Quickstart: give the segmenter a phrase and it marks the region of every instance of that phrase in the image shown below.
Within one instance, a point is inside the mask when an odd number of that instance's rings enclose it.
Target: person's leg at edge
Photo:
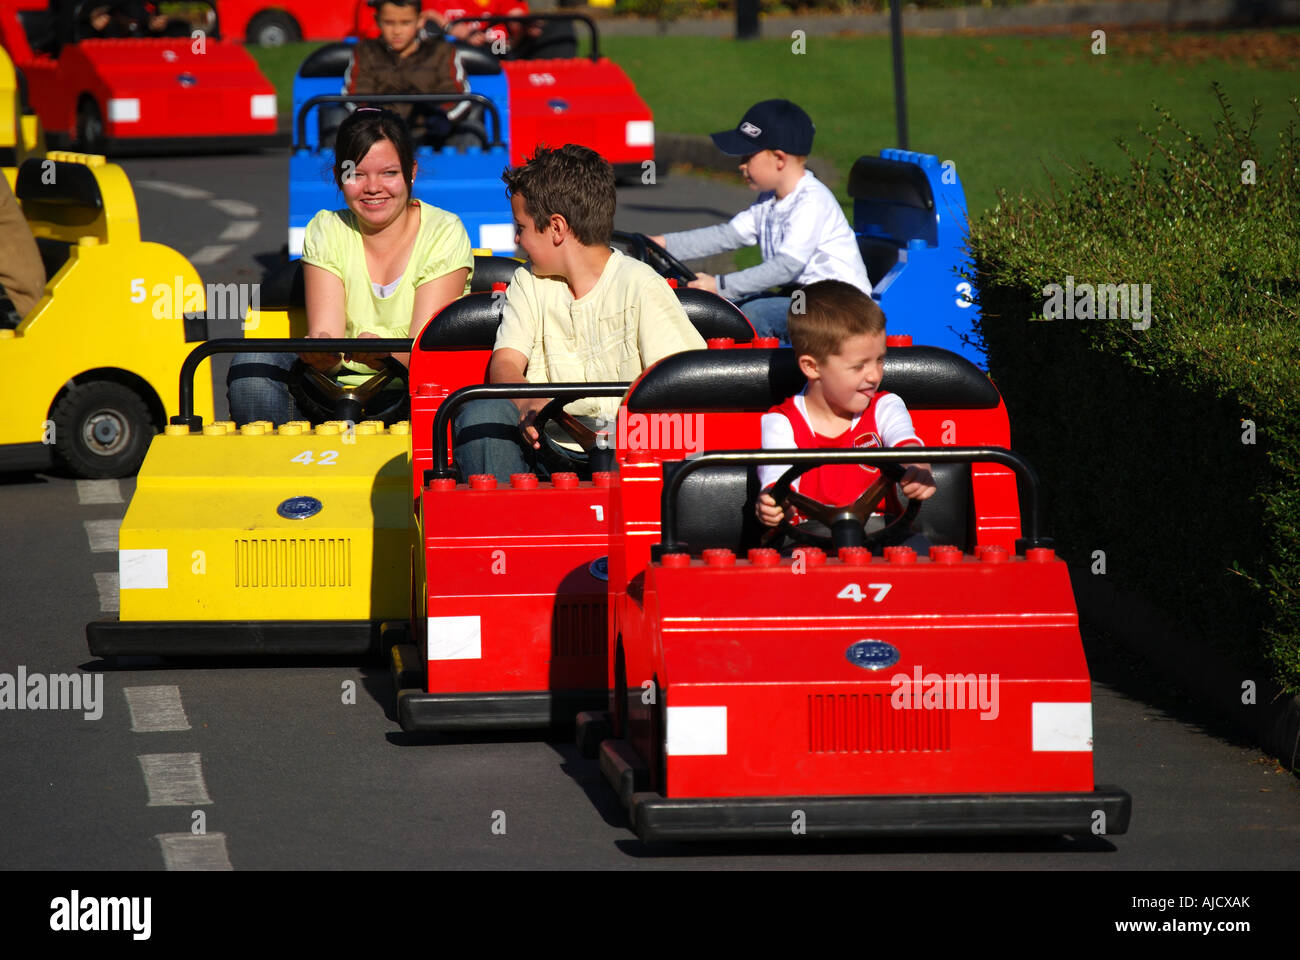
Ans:
[[[755,329],[756,335],[760,337],[777,337],[784,345],[789,343],[787,316],[791,303],[791,296],[763,296],[739,303],[739,307],[746,315]]]

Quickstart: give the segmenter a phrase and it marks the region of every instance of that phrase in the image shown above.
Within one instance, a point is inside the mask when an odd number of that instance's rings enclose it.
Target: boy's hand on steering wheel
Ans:
[[[512,401],[520,408],[519,428],[525,439],[534,449],[540,449],[541,445],[539,434],[533,424],[538,414],[550,401],[546,398],[520,398]]]
[[[909,500],[925,500],[930,498],[938,491],[928,464],[913,464],[908,466],[899,483],[903,493]]]
[[[716,277],[712,275],[702,273],[697,275],[696,279],[689,281],[687,286],[691,288],[704,290],[713,293],[717,294],[717,284]]]
[[[756,515],[763,524],[770,527],[777,527],[784,517],[784,510],[778,505],[770,494],[762,493],[756,503]]]

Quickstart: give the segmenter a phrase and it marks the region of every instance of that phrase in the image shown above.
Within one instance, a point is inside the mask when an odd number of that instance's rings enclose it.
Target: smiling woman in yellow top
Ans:
[[[467,291],[474,260],[467,232],[457,216],[410,197],[415,168],[412,143],[401,119],[389,112],[370,108],[356,111],[341,125],[336,139],[334,176],[347,205],[345,210],[319,212],[306,227],[303,259],[309,338],[414,338],[430,317]],[[235,356],[228,381],[232,418],[240,423],[266,419],[277,424],[303,418],[286,386],[292,355],[243,354]],[[303,353],[302,359],[322,372],[335,375],[345,382],[359,382],[381,367],[384,354]],[[407,354],[394,356],[406,365]]]

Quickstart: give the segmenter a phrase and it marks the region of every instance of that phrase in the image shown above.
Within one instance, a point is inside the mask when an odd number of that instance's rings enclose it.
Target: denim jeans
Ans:
[[[763,295],[745,301],[741,301],[736,304],[748,318],[755,329],[756,335],[760,337],[777,337],[784,346],[789,344],[787,315],[791,302],[791,296],[771,296]]]
[[[264,420],[272,422],[277,427],[289,421],[309,419],[299,409],[288,387],[288,373],[297,357],[294,353],[239,353],[234,355],[227,377],[227,385],[231,419],[240,425],[253,421]]]
[[[461,482],[468,482],[468,477],[477,474],[493,474],[500,484],[508,484],[512,473],[532,472],[544,474],[545,470],[532,449],[526,449],[519,428],[520,409],[510,400],[494,398],[471,401],[463,405],[455,415],[453,434],[453,449],[455,465]]]

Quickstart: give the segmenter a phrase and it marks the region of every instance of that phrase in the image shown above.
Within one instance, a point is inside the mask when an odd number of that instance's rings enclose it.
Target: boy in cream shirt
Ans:
[[[704,340],[692,326],[672,289],[653,269],[610,248],[616,197],[612,166],[591,149],[571,144],[555,149],[539,147],[527,163],[504,174],[516,225],[516,241],[530,262],[516,271],[509,286],[487,378],[492,383],[630,381],[659,359],[684,350],[705,348]],[[534,455],[541,445],[532,423],[548,399],[480,400],[466,404],[456,419],[455,459],[462,477],[488,473],[507,483],[512,472],[546,472]],[[565,405],[569,414],[615,421],[619,398],[590,398]]]

